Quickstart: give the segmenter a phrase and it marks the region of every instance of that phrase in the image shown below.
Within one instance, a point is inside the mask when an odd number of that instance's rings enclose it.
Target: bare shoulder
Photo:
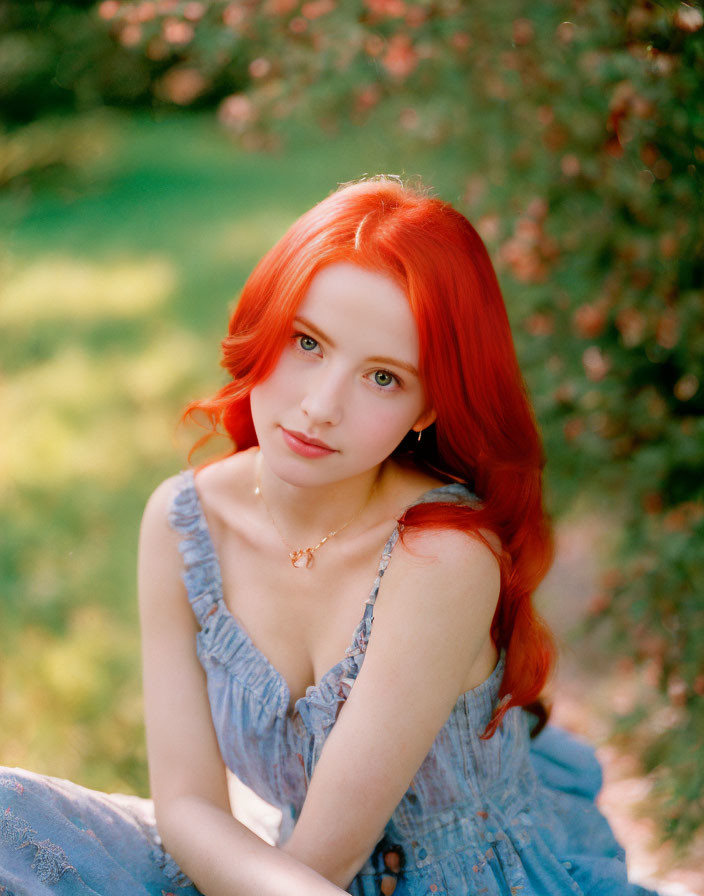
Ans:
[[[486,585],[489,592],[498,594],[500,579],[500,568],[493,547],[494,538],[492,533],[481,533],[489,538],[491,548],[477,536],[455,529],[428,528],[409,532],[396,545],[391,566],[396,568],[398,578],[411,576],[415,578],[421,576],[426,583],[444,587],[450,586],[453,592],[469,583]]]
[[[400,553],[412,553],[416,551],[424,553],[429,552],[438,563],[455,560],[473,563],[481,558],[490,565],[496,562],[496,555],[500,555],[502,548],[500,538],[493,532],[486,529],[479,529],[481,539],[459,530],[424,528],[410,530],[396,549]],[[399,494],[406,497],[401,501],[404,508],[411,505],[428,492],[443,487],[449,483],[431,474],[413,466],[404,464],[397,467],[395,477],[399,485]],[[467,503],[472,504],[478,500],[467,491]]]
[[[490,634],[491,624],[498,603],[500,590],[500,568],[493,551],[479,539],[458,530],[431,529],[414,532],[394,547],[375,606],[374,635],[369,642],[376,654],[380,651],[390,657],[395,644],[404,645],[402,650],[424,664],[429,677],[448,680],[448,698],[451,706],[458,695],[482,682],[491,672],[496,662],[496,654]],[[384,674],[384,658],[379,660],[380,674]]]
[[[442,480],[425,470],[410,462],[393,459],[389,459],[386,465],[385,475],[389,484],[389,490],[397,494],[403,506],[407,506],[423,494],[444,484]]]
[[[200,500],[206,514],[214,524],[222,520],[230,524],[252,499],[255,473],[255,461],[259,449],[255,447],[234,454],[208,464],[196,474],[195,481]]]
[[[181,474],[175,474],[161,482],[150,495],[146,503],[141,524],[151,527],[166,524],[170,508],[179,486]]]
[[[148,498],[142,517],[139,536],[138,559],[138,593],[140,606],[143,612],[151,611],[157,613],[165,609],[172,611],[174,607],[187,604],[184,585],[181,578],[182,562],[179,550],[180,534],[170,526],[169,517],[174,499],[182,485],[181,474],[177,474],[166,479],[157,486]]]

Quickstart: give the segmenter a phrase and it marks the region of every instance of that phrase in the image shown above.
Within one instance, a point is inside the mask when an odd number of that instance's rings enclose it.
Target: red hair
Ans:
[[[420,373],[428,405],[438,415],[419,443],[411,432],[394,451],[446,478],[466,483],[482,501],[476,508],[448,503],[415,504],[401,517],[402,529],[454,528],[483,539],[479,530],[494,531],[501,541],[501,593],[490,631],[497,649],[506,648],[506,665],[497,709],[483,736],[491,736],[508,707],[536,704],[555,659],[552,637],[532,606],[531,595],[549,567],[552,557],[552,534],[542,503],[542,447],[516,357],[507,314],[493,267],[481,239],[466,218],[448,204],[384,177],[344,186],[301,216],[256,266],[245,284],[222,345],[222,363],[232,378],[213,398],[189,404],[182,419],[205,413],[211,431],[195,444],[193,451],[223,426],[233,445],[232,454],[257,444],[249,403],[249,391],[271,372],[291,331],[293,317],[318,269],[341,260],[390,276],[407,295],[419,332]]]

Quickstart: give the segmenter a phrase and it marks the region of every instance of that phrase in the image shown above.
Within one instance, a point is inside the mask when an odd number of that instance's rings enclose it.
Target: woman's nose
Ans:
[[[300,405],[302,411],[313,425],[338,425],[342,418],[344,397],[343,393],[344,387],[340,378],[322,370],[319,375],[310,380],[304,396]]]

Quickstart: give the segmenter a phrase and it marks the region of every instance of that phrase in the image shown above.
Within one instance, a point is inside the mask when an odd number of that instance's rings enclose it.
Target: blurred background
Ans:
[[[237,2],[0,1],[0,571],[0,762],[74,779],[92,788],[147,794],[134,569],[139,521],[146,498],[161,480],[187,465],[185,455],[198,434],[175,429],[186,401],[211,393],[224,382],[217,351],[236,297],[255,262],[302,212],[343,182],[377,172],[418,178],[465,213],[480,231],[496,265],[547,452],[547,501],[558,528],[558,559],[537,600],[561,640],[561,662],[552,691],[554,718],[597,746],[607,775],[602,804],[628,851],[633,875],[670,893],[704,893],[704,600],[704,205],[704,18],[700,3],[585,0],[256,0]]]

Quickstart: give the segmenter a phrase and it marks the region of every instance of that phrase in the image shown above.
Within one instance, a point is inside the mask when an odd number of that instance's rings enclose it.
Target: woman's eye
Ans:
[[[396,382],[398,382],[395,376],[384,370],[379,370],[374,373],[374,381],[376,385],[386,388]]]
[[[311,337],[306,335],[299,335],[297,338],[298,344],[300,348],[307,352],[310,352],[316,349],[318,345],[317,341]]]

